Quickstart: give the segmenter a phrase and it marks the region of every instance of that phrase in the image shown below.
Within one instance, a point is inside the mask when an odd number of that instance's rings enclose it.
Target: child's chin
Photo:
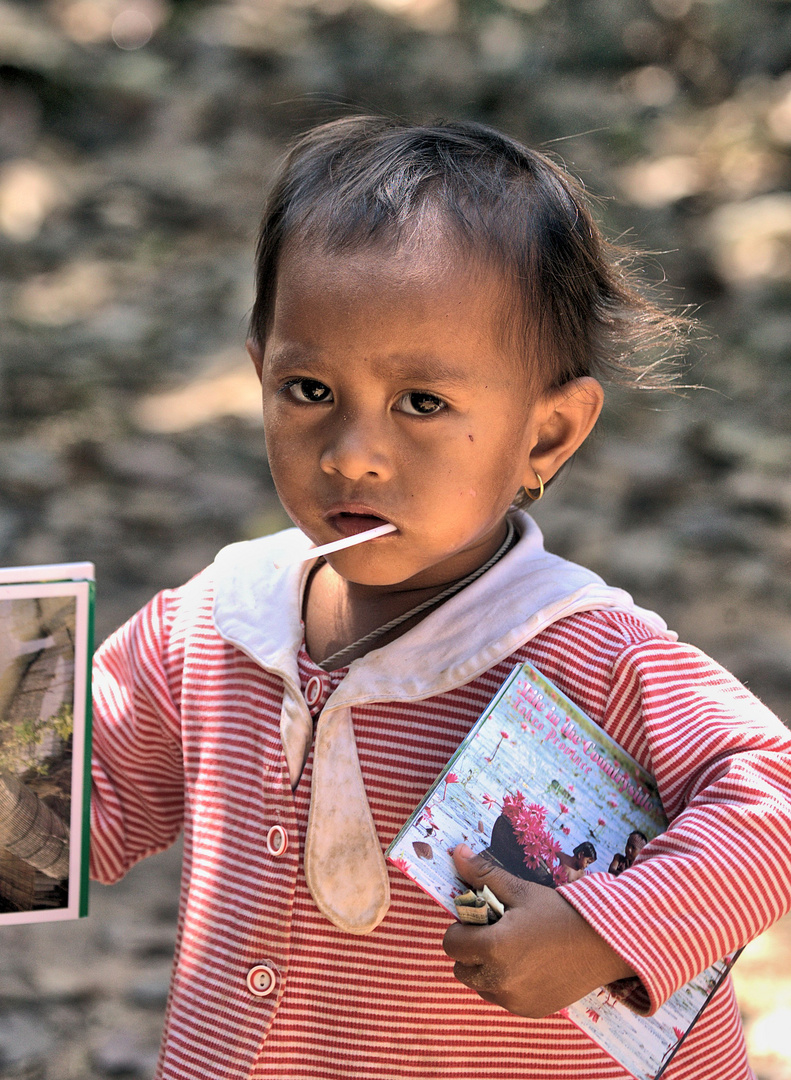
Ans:
[[[335,573],[347,581],[355,584],[373,587],[386,587],[400,584],[409,578],[409,573],[401,573],[398,568],[391,565],[366,565],[347,557],[343,559],[344,552],[339,552],[326,558]]]

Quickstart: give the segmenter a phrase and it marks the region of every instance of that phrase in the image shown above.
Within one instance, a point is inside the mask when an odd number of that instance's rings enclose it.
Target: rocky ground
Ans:
[[[94,559],[97,566],[99,640],[159,588],[178,583],[207,563],[222,544],[275,529],[284,522],[268,477],[253,373],[243,353],[245,319],[251,300],[251,252],[263,191],[288,138],[311,122],[359,107],[415,116],[462,115],[486,121],[562,156],[598,198],[596,211],[613,236],[625,234],[649,252],[645,279],[659,282],[670,303],[695,305],[703,322],[683,381],[706,387],[656,399],[612,393],[602,429],[535,512],[553,548],[602,572],[730,668],[785,717],[791,716],[791,193],[791,5],[773,0],[316,0],[0,0],[0,563]],[[5,1076],[49,1079],[150,1075],[164,1002],[176,899],[177,853],[143,865],[115,889],[94,889],[91,919],[79,924],[3,929],[0,974],[0,1069]],[[791,1014],[791,929],[784,924],[749,948],[738,975],[756,1066],[762,1080],[791,1078],[785,1034]]]

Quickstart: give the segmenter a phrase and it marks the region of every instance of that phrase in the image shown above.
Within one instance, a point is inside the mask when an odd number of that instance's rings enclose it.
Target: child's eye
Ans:
[[[399,410],[411,415],[425,416],[434,414],[447,408],[446,404],[440,397],[424,392],[414,391],[405,394],[399,399],[398,406]]]
[[[294,400],[303,403],[326,403],[332,401],[332,392],[326,385],[316,380],[308,378],[299,378],[288,381],[283,388]]]

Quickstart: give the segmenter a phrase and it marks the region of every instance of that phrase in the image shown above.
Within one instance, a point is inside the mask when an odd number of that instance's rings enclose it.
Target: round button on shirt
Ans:
[[[274,991],[277,983],[277,973],[273,965],[268,961],[254,966],[248,971],[246,983],[251,994],[256,997],[266,997]]]

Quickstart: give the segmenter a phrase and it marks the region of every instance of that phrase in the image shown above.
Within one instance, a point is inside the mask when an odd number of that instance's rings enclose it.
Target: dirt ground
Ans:
[[[482,120],[561,157],[588,187],[605,230],[649,252],[643,271],[672,304],[692,307],[703,320],[682,381],[703,388],[657,399],[610,390],[602,428],[535,512],[550,549],[593,568],[728,667],[787,721],[791,708],[791,4],[770,0],[145,0],[0,0],[0,562],[5,565],[91,559],[98,568],[97,636],[100,641],[154,593],[201,570],[224,544],[286,525],[268,474],[256,382],[242,346],[252,294],[252,250],[265,187],[290,138],[310,123],[362,109],[425,119],[444,114]],[[94,1080],[112,1076],[150,1078],[164,1011],[178,887],[177,851],[141,864],[121,885],[92,890],[92,916],[82,923],[3,929],[0,941],[0,1075],[18,1080]],[[791,1080],[791,923],[787,918],[747,948],[734,973],[759,1080]]]
[[[791,1080],[791,916],[786,916],[763,935],[748,945],[734,968],[733,978],[744,1021],[751,1063],[760,1080]]]

